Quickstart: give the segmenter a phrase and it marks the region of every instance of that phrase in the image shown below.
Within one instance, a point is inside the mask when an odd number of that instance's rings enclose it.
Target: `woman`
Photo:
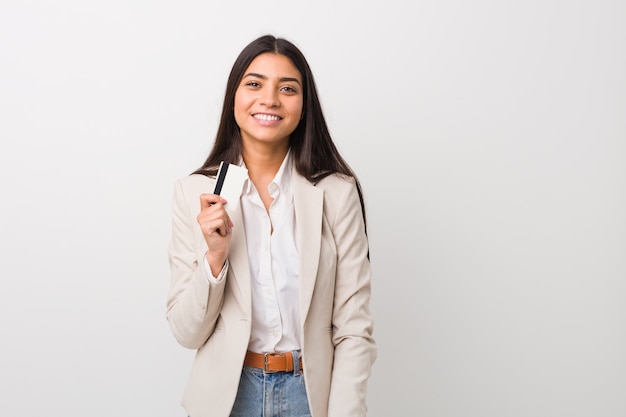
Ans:
[[[370,268],[363,199],[358,179],[336,149],[327,127],[309,65],[299,49],[287,40],[267,35],[255,40],[245,47],[235,62],[229,76],[220,123],[213,148],[202,167],[189,176],[177,181],[174,192],[172,237],[168,251],[172,275],[167,304],[167,320],[178,343],[197,350],[182,403],[190,417],[271,416],[357,417],[366,415],[366,386],[376,354],[370,311]],[[229,210],[228,201],[213,193],[217,169],[221,161],[246,167],[248,175],[235,209]]]

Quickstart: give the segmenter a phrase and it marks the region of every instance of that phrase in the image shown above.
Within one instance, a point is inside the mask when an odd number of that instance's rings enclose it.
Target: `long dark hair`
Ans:
[[[235,94],[246,69],[258,55],[269,52],[283,55],[290,59],[303,77],[303,116],[295,130],[290,136],[289,143],[296,170],[310,182],[315,184],[328,176],[336,173],[354,178],[358,192],[364,219],[365,221],[365,209],[362,189],[357,177],[339,152],[330,135],[318,96],[313,74],[302,52],[290,41],[270,35],[264,35],[249,43],[242,51],[235,61],[228,78],[220,122],[214,143],[209,155],[203,165],[192,173],[210,176],[216,175],[220,160],[235,164],[240,163],[242,152],[242,141],[239,128],[234,117],[234,106]]]

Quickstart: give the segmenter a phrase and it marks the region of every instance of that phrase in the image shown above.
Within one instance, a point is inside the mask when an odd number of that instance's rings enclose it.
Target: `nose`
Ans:
[[[269,107],[278,107],[280,106],[280,102],[278,92],[273,88],[267,88],[262,92],[261,99],[261,103]]]

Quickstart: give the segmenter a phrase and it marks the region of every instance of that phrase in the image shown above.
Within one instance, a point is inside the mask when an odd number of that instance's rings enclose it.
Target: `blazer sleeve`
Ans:
[[[369,257],[368,241],[365,230],[365,225],[356,185],[352,182],[350,187],[344,188],[343,195],[337,201],[335,218],[331,220],[337,251],[337,265],[332,319],[333,341],[335,348],[329,403],[328,417],[361,417],[367,415],[366,397],[367,385],[372,365],[377,357],[377,350],[373,336],[373,323],[369,307],[371,292],[371,271]]]
[[[218,283],[210,283],[204,265],[204,259],[207,248],[196,220],[200,207],[200,191],[195,191],[194,182],[183,179],[176,182],[173,197],[171,238],[168,248],[168,256],[171,274],[170,286],[167,298],[166,319],[175,338],[184,347],[196,349],[203,345],[214,330],[223,302],[225,278]]]

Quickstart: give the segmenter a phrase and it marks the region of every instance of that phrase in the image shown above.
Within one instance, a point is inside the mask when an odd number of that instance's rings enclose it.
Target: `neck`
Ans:
[[[288,146],[282,146],[278,148],[269,149],[267,148],[257,149],[251,149],[248,147],[244,147],[242,154],[243,159],[251,179],[260,178],[265,178],[269,177],[270,181],[275,176],[289,150]]]

